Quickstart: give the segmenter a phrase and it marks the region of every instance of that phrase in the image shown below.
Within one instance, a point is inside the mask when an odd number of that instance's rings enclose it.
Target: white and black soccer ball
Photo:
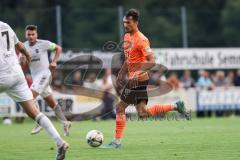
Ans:
[[[103,138],[103,133],[97,130],[92,130],[88,132],[86,136],[87,143],[92,147],[99,147],[103,142],[104,136]]]
[[[3,124],[6,125],[11,125],[12,123],[12,122],[10,118],[7,118],[3,120]]]

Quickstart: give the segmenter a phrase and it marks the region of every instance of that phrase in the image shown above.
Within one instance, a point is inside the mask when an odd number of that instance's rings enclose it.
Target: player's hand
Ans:
[[[53,75],[55,73],[56,67],[57,66],[56,62],[51,62],[49,66],[49,68]]]

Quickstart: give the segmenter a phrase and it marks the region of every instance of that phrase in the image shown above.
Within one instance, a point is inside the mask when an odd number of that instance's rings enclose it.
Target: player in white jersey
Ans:
[[[33,94],[34,99],[35,99],[40,95],[53,110],[54,111],[56,116],[64,126],[64,135],[67,136],[69,135],[69,130],[71,126],[71,122],[67,120],[63,113],[61,109],[61,107],[54,98],[52,94],[52,90],[50,86],[52,76],[51,72],[54,72],[55,67],[56,69],[56,64],[62,50],[60,46],[56,44],[46,40],[41,40],[36,38],[38,38],[37,30],[37,26],[33,25],[28,25],[25,30],[26,34],[26,37],[27,41],[23,43],[26,49],[31,55],[32,56],[32,60],[29,66],[31,73],[33,81],[33,82],[30,88]],[[31,133],[36,134],[40,132],[42,128],[41,126],[37,124],[33,129]],[[48,55],[48,51],[55,51],[55,54],[50,64],[49,65]]]
[[[28,116],[35,120],[38,124],[44,128],[48,134],[52,137],[56,144],[58,148],[56,160],[61,160],[65,158],[65,153],[69,146],[61,137],[49,119],[37,109],[34,103],[33,96],[30,89],[29,89],[22,70],[17,57],[15,50],[20,52],[25,55],[28,62],[31,62],[31,56],[22,43],[18,39],[15,33],[8,24],[0,21],[0,93],[4,92],[8,94],[14,101],[19,103],[24,109]]]

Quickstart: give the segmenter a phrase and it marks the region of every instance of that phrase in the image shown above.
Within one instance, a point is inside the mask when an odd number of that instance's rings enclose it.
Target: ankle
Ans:
[[[117,140],[115,137],[114,141],[115,143],[120,144],[121,142],[121,138],[117,138]]]
[[[173,103],[172,106],[173,106],[173,110],[177,110],[178,107],[176,103]]]

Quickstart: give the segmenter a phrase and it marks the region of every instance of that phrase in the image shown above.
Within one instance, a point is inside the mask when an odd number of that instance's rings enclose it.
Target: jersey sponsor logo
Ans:
[[[36,53],[32,58],[32,62],[40,61],[39,49],[35,49],[35,53]]]
[[[10,52],[6,52],[8,53],[4,53],[4,58],[8,58],[14,55]]]
[[[31,62],[41,61],[40,60],[40,58],[34,58],[36,59],[32,59]]]

